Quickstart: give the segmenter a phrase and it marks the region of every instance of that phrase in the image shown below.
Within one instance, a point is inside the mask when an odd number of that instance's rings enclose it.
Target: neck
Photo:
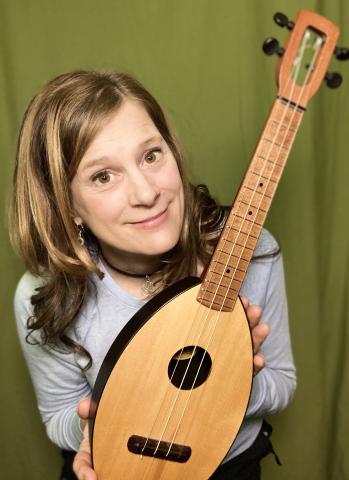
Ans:
[[[161,258],[158,256],[150,256],[120,251],[120,252],[106,248],[107,247],[100,245],[100,255],[104,262],[110,269],[123,275],[138,278],[143,278],[148,275],[148,277],[161,269]]]
[[[118,257],[107,255],[101,248],[100,254],[102,260],[114,281],[118,283],[120,287],[132,295],[139,298],[148,298],[154,294],[160,286],[162,276],[160,270],[161,265],[160,260],[149,262],[137,262],[133,255],[132,267],[130,267],[131,262],[126,262],[127,258],[127,253],[122,264],[119,260],[117,264]]]
[[[153,274],[158,270],[158,267],[153,267],[152,271],[147,270],[146,272],[145,270],[141,272],[131,271],[131,269],[127,269],[127,266],[125,269],[117,266],[106,259],[102,252],[101,251],[101,256],[103,260],[108,267],[114,271],[118,272],[120,274],[131,277],[138,278],[150,277]]]

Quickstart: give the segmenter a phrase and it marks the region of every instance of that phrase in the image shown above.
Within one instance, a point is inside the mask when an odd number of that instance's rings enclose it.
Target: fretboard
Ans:
[[[215,310],[231,311],[234,306],[268,212],[292,145],[302,118],[304,111],[278,98],[274,103],[266,125],[241,185],[202,283],[197,300],[206,306]]]

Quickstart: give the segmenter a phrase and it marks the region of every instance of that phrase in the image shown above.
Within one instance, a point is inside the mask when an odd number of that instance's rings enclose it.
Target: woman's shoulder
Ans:
[[[262,227],[261,233],[257,242],[254,252],[254,257],[275,256],[280,250],[279,244],[273,235],[266,229]]]
[[[20,279],[17,285],[14,297],[14,305],[16,316],[17,322],[25,317],[25,320],[30,316],[32,311],[31,298],[36,292],[36,289],[43,285],[44,281],[43,278],[34,275],[27,271],[23,275]]]
[[[22,276],[19,281],[16,288],[15,299],[17,298],[22,300],[30,298],[35,293],[36,289],[41,287],[44,283],[43,278],[34,275],[27,270]]]

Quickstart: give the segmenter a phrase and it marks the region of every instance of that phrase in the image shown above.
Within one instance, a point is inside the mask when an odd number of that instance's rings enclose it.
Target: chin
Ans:
[[[172,238],[156,238],[142,244],[142,249],[144,254],[151,255],[160,255],[164,254],[168,252],[174,248],[178,242],[180,235],[176,236]]]

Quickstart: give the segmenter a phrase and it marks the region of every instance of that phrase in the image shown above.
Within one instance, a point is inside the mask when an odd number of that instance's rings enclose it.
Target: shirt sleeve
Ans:
[[[296,387],[296,371],[293,359],[289,329],[287,304],[282,257],[280,253],[273,257],[271,261],[264,302],[260,302],[263,309],[261,322],[269,323],[270,333],[260,349],[266,360],[266,366],[254,377],[249,405],[247,411],[247,417],[261,417],[279,412],[289,404],[293,397]]]
[[[34,284],[35,278],[27,272],[22,278],[17,288],[14,302],[16,322],[21,345],[34,387],[37,399],[38,407],[48,435],[52,442],[64,449],[77,450],[82,440],[82,433],[76,409],[80,398],[91,396],[91,390],[86,378],[75,358],[75,354],[57,350],[47,345],[41,345],[30,340],[35,340],[35,333],[26,340],[28,334],[27,321],[32,313],[31,296],[35,288]]]

